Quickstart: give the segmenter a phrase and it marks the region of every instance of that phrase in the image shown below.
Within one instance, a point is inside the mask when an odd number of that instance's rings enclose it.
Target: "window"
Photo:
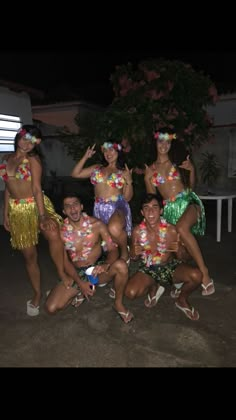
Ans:
[[[14,151],[14,142],[15,136],[22,125],[20,118],[20,117],[2,114],[0,114],[0,152],[10,152]]]

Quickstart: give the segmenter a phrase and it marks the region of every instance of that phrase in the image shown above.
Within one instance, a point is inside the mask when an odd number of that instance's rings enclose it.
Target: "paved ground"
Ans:
[[[223,206],[222,243],[217,243],[215,239],[215,206],[209,206],[207,210],[208,222],[206,236],[199,241],[211,274],[215,280],[217,292],[209,297],[202,297],[199,290],[192,295],[191,302],[200,311],[200,320],[196,322],[189,321],[174,305],[168,290],[159,301],[157,306],[151,309],[144,308],[143,299],[126,303],[134,314],[136,319],[126,326],[112,309],[112,300],[108,297],[108,288],[98,289],[96,294],[90,302],[86,302],[77,310],[71,307],[55,316],[48,316],[42,308],[39,317],[31,318],[26,315],[26,301],[32,294],[28,283],[21,254],[11,250],[8,239],[8,235],[0,225],[1,248],[0,281],[0,367],[7,367],[210,367],[223,367],[236,366],[236,245],[236,209],[234,209],[233,232],[227,234],[227,209]],[[55,285],[57,280],[56,272],[48,254],[47,244],[41,239],[39,249],[43,292]]]

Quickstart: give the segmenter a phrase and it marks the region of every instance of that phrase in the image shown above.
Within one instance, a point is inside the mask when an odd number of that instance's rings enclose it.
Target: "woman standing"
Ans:
[[[42,168],[41,155],[39,147],[42,137],[40,130],[35,125],[24,125],[17,133],[15,139],[15,152],[4,157],[4,161],[2,165],[0,174],[5,183],[4,206],[4,228],[11,233],[11,244],[13,248],[21,251],[24,257],[26,268],[34,293],[31,300],[27,301],[27,314],[31,316],[35,316],[39,314],[39,306],[41,297],[40,276],[40,271],[37,259],[37,247],[39,231],[41,231],[49,242],[50,254],[56,266],[60,278],[67,288],[73,282],[72,278],[73,268],[68,261],[64,261],[64,247],[60,237],[59,227],[62,222],[62,217],[56,214],[52,204],[48,197],[43,194],[41,185],[42,173]],[[65,271],[65,263],[67,268],[68,275]]]
[[[95,145],[89,147],[84,155],[74,168],[71,174],[72,177],[80,179],[85,178],[90,178],[91,183],[94,185],[95,197],[94,210],[93,215],[107,224],[110,234],[119,247],[120,251],[120,257],[129,263],[129,256],[127,244],[127,235],[131,236],[132,223],[130,207],[128,203],[133,198],[132,172],[123,161],[122,145],[114,142],[105,142],[102,146],[102,150],[104,157],[104,161],[102,165],[97,164],[84,168],[86,161],[96,153],[94,149]]]
[[[205,214],[204,207],[199,197],[193,191],[195,180],[195,172],[194,167],[182,143],[176,140],[176,135],[165,132],[155,132],[157,159],[149,168],[146,164],[145,179],[146,192],[151,193],[155,193],[157,189],[161,194],[164,199],[164,207],[163,216],[166,221],[175,225],[181,239],[189,253],[195,261],[203,275],[202,282],[202,296],[210,295],[215,292],[214,283],[210,277],[200,249],[196,239],[193,235],[204,235],[205,231]],[[180,152],[184,149],[185,157],[179,160],[174,157],[174,151]]]

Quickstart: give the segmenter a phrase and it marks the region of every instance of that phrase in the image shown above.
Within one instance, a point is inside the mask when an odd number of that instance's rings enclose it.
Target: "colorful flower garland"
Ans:
[[[154,138],[157,140],[172,141],[170,140],[176,139],[176,134],[163,133],[157,132],[154,134]]]
[[[82,216],[82,227],[78,230],[74,229],[70,223],[68,218],[65,219],[62,228],[62,232],[65,245],[65,249],[69,252],[72,262],[79,261],[86,261],[92,249],[93,243],[91,240],[93,235],[92,234],[92,225],[89,217],[86,213],[82,213],[81,218]],[[79,241],[77,237],[81,238],[86,237],[88,242],[84,244],[82,249],[79,253],[79,256],[75,244]]]
[[[161,263],[163,255],[166,253],[166,239],[168,223],[162,218],[161,217],[159,228],[157,240],[157,249],[155,253],[156,254],[153,254],[151,248],[149,240],[148,241],[147,226],[145,220],[139,225],[140,231],[140,245],[142,246],[143,250],[142,254],[142,258],[147,267],[149,267],[153,265],[157,265]]]
[[[101,147],[102,152],[106,151],[111,148],[112,148],[117,151],[121,151],[122,149],[122,145],[117,143],[105,142]]]

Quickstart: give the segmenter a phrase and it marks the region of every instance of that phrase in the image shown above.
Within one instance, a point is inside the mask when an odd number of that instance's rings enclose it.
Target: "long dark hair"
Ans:
[[[179,166],[182,162],[186,160],[188,155],[190,155],[189,151],[187,149],[183,141],[179,141],[178,138],[178,134],[176,139],[171,140],[171,145],[170,149],[168,153],[169,158],[172,164],[176,165],[180,174],[181,180],[185,188],[189,188],[190,186],[190,175],[189,171],[181,168]],[[157,130],[161,133],[175,134],[175,131],[168,128],[164,128],[160,130]],[[158,150],[157,153],[158,155]]]
[[[116,164],[117,169],[122,170],[125,168],[125,158],[124,154],[123,149],[119,150],[116,150],[118,154],[118,156]],[[108,163],[105,158],[103,153],[102,158],[102,164],[104,167],[108,166]],[[115,141],[109,140],[109,143],[115,144],[119,144]]]
[[[32,136],[38,138],[42,140],[42,135],[41,131],[38,127],[34,125],[26,124],[27,125],[23,125],[16,135],[15,137],[14,144],[14,150],[16,151],[18,144],[19,140],[23,137],[24,137],[26,133],[28,133]],[[43,155],[40,149],[40,145],[36,144],[35,145],[31,152],[28,153],[29,156],[38,156],[41,160],[43,159]]]

